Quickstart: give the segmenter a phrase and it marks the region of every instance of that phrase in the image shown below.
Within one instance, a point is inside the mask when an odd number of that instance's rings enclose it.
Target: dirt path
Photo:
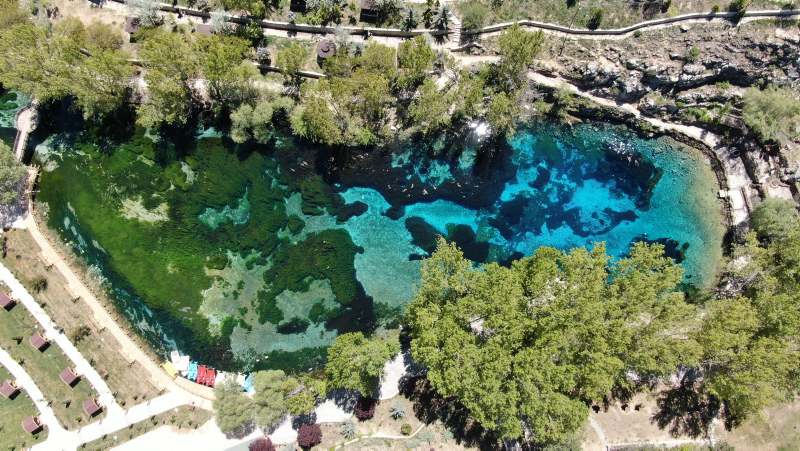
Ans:
[[[198,407],[211,410],[211,402],[214,398],[213,392],[211,388],[192,383],[181,378],[177,380],[172,380],[161,367],[148,357],[139,346],[135,344],[114,320],[80,279],[64,261],[40,232],[33,215],[29,214],[25,222],[29,232],[41,249],[45,260],[53,264],[65,278],[71,291],[82,299],[92,310],[95,318],[100,326],[108,329],[121,345],[121,352],[142,365],[147,371],[157,387],[170,390],[187,398],[187,402],[192,402]]]

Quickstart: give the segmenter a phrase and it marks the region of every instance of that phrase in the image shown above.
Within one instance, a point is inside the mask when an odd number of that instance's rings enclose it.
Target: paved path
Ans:
[[[8,370],[22,387],[26,391],[40,413],[39,417],[41,422],[46,426],[48,435],[47,439],[44,443],[58,443],[69,439],[70,432],[66,431],[59,423],[51,407],[49,407],[48,402],[33,380],[21,366],[4,350],[0,349],[0,364]],[[21,424],[7,426],[10,428],[22,428]]]
[[[173,392],[180,393],[200,408],[211,410],[211,402],[214,398],[212,389],[195,383],[191,392],[180,386],[166,374],[164,370],[140,349],[111,317],[105,309],[80,279],[63,260],[40,232],[33,216],[29,215],[25,220],[27,229],[42,250],[45,259],[54,265],[64,277],[73,293],[80,297],[93,310],[93,315],[101,327],[106,327],[119,342],[125,354],[142,365],[158,387],[165,388]]]
[[[18,160],[22,161],[29,137],[30,132],[32,131],[36,122],[37,109],[36,102],[32,102],[30,106],[19,112],[15,118],[15,126],[18,132],[14,144],[14,151]]]

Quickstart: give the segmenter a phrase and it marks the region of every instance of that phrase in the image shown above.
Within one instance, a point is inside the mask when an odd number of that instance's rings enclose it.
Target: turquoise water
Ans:
[[[122,204],[107,211],[112,215],[135,214],[153,221],[153,230],[190,230],[177,241],[156,245],[166,260],[177,261],[183,247],[205,240],[222,244],[237,241],[239,249],[229,243],[215,251],[227,255],[225,267],[189,275],[205,281],[197,306],[176,305],[171,312],[147,303],[135,295],[141,289],[109,269],[111,259],[131,257],[109,253],[115,244],[90,235],[89,210],[79,215],[70,206],[71,192],[52,197],[51,215],[61,232],[110,284],[119,307],[144,336],[165,352],[178,348],[193,355],[205,355],[181,324],[187,316],[207,319],[210,335],[218,335],[229,318],[229,350],[246,369],[257,369],[280,358],[286,367],[307,368],[317,361],[339,333],[355,330],[371,331],[396,327],[396,319],[413,297],[421,260],[433,251],[438,235],[455,241],[472,261],[507,264],[546,245],[565,250],[604,241],[611,256],[624,256],[633,241],[661,242],[686,271],[686,282],[705,289],[713,284],[722,252],[723,216],[715,176],[702,153],[667,138],[646,139],[623,127],[599,123],[585,123],[572,126],[542,122],[519,131],[505,147],[497,147],[489,159],[472,149],[437,161],[418,155],[412,143],[394,155],[365,153],[363,167],[337,172],[344,164],[320,150],[297,147],[275,151],[268,148],[255,166],[230,166],[231,181],[222,192],[220,179],[209,181],[210,171],[180,162],[190,185],[165,192],[128,186],[124,195],[112,190],[86,191],[109,206]],[[318,243],[335,247],[332,253],[347,254],[356,246],[350,270],[332,272],[333,281],[318,275],[334,261],[310,259],[294,268],[294,260],[279,260],[281,250],[299,249],[330,228],[346,232],[347,237]],[[88,157],[68,156],[69,148],[50,154],[44,146],[38,152],[48,179],[76,176],[64,166],[95,162]],[[275,293],[270,290],[278,275],[309,270],[317,276]],[[280,240],[274,249],[240,245],[248,229]],[[107,221],[126,231],[147,230],[138,219],[92,217],[98,228]],[[266,212],[285,212],[289,226],[260,228]],[[334,288],[355,277],[355,291],[350,299],[338,299]],[[283,318],[271,323],[258,318],[259,302],[273,303],[270,312]],[[114,161],[144,170],[152,167],[134,155],[127,164],[123,153]],[[210,247],[195,246],[204,260],[219,253],[204,254]],[[178,206],[193,214],[172,216]],[[306,161],[333,161],[313,166]],[[304,255],[288,254],[301,261]]]

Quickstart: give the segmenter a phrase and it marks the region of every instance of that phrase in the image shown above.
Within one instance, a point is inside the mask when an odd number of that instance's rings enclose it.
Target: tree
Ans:
[[[409,31],[415,29],[418,24],[420,20],[420,15],[417,11],[412,8],[406,7],[404,10],[402,20],[402,29],[405,31]]]
[[[322,440],[322,434],[321,427],[317,423],[309,425],[307,424],[302,425],[298,430],[298,434],[297,439],[298,443],[301,447],[308,448],[320,443]]]
[[[239,100],[243,98],[248,89],[247,82],[254,73],[252,66],[242,64],[244,52],[249,48],[249,44],[244,40],[234,37],[213,35],[209,38],[202,36],[197,39],[194,44],[194,52],[198,59],[200,72],[205,81],[210,96],[214,99],[224,102],[232,100]]]
[[[239,12],[257,18],[264,18],[266,11],[266,6],[262,0],[223,0],[222,5],[226,10]]]
[[[408,116],[414,124],[421,125],[426,133],[434,133],[440,130],[449,124],[450,120],[449,110],[452,102],[447,92],[443,91],[439,91],[437,84],[431,79],[426,79],[420,88],[417,96],[408,107]]]
[[[132,13],[138,17],[141,25],[145,27],[155,27],[161,24],[161,18],[159,15],[160,7],[155,0],[125,0],[126,5],[131,9]]]
[[[600,27],[601,24],[604,17],[604,10],[600,8],[596,8],[592,13],[587,23],[587,28],[594,30]]]
[[[121,48],[123,42],[121,33],[111,25],[98,22],[93,22],[85,28],[85,43],[88,48],[104,50],[117,50]]]
[[[258,425],[264,427],[268,427],[278,422],[284,415],[286,411],[285,402],[285,394],[282,388],[287,379],[285,372],[278,370],[271,370],[267,371],[260,371],[255,373],[254,392],[253,399],[256,405],[255,412],[255,420]]]
[[[191,45],[183,35],[159,30],[148,37],[138,52],[146,71],[144,78],[148,88],[144,101],[139,107],[137,122],[146,127],[152,127],[161,123],[182,124],[187,122],[191,110],[194,91],[191,82],[198,74],[198,64]]]
[[[225,380],[217,383],[214,389],[215,398],[212,405],[216,415],[215,419],[218,426],[223,433],[229,433],[238,431],[244,428],[253,418],[255,410],[255,406],[252,399],[244,395],[240,386],[232,381]]]
[[[311,413],[316,405],[317,399],[325,396],[327,392],[327,384],[325,380],[314,379],[310,377],[306,376],[297,381],[296,388],[290,390],[284,387],[284,390],[289,396],[286,401],[287,410],[294,415],[306,415]]]
[[[795,201],[787,199],[769,198],[757,205],[750,217],[750,227],[755,230],[760,238],[777,238],[787,236],[791,229],[796,227],[800,221],[800,215],[798,212],[798,205]]]
[[[2,35],[3,30],[10,28],[17,25],[20,25],[29,23],[29,13],[19,7],[19,3],[17,1],[9,0],[0,0],[0,35]]]
[[[432,69],[433,63],[436,59],[436,55],[428,43],[425,37],[420,35],[410,40],[405,41],[400,44],[397,55],[398,57],[399,76],[397,80],[398,89],[413,90],[423,82],[427,76],[426,72]]]
[[[129,55],[121,50],[104,50],[100,48],[93,48],[91,56],[84,59],[83,63],[75,68],[72,77],[74,81],[71,90],[76,98],[76,104],[82,108],[84,118],[102,116],[110,113],[118,109],[128,97],[135,69],[126,61]]]
[[[18,161],[12,150],[4,143],[0,141],[0,204],[8,204],[14,202],[18,197],[20,193],[17,189],[17,186],[27,172],[25,165]]]
[[[326,368],[329,375],[329,384],[334,387],[358,390],[365,396],[370,396],[377,387],[379,378],[382,374],[385,363],[399,352],[399,343],[395,341],[371,341],[365,338],[361,332],[341,334],[328,350],[328,361]]]
[[[273,130],[272,123],[273,110],[272,103],[268,101],[259,101],[254,108],[247,104],[244,104],[236,110],[231,113],[230,118],[232,123],[231,130],[231,137],[234,142],[242,143],[252,139],[259,143],[263,144],[267,143]]]
[[[297,83],[299,79],[298,73],[302,68],[304,62],[308,55],[307,50],[300,44],[295,42],[290,46],[278,51],[276,58],[276,65],[281,68],[281,72],[287,82]]]
[[[47,31],[30,24],[21,24],[5,30],[0,37],[0,46],[3,50],[0,54],[0,81],[5,87],[25,92],[42,101],[61,98],[68,94],[70,90],[72,69],[82,57],[75,42],[65,36],[57,36],[51,39]]]
[[[452,10],[450,5],[442,3],[435,11],[432,17],[432,23],[439,29],[445,30],[449,28],[449,25],[452,20],[453,15]]]
[[[800,102],[797,98],[797,93],[790,88],[780,88],[773,85],[760,92],[757,88],[751,88],[747,90],[744,97],[743,116],[744,121],[762,142],[783,144],[789,141],[800,139]]]
[[[303,106],[296,109],[291,118],[291,126],[294,134],[318,143],[332,145],[344,143],[343,136],[335,120],[335,112],[329,106],[330,93],[327,89],[328,80],[320,80],[316,85],[312,86],[306,83],[301,86],[301,97]]]
[[[517,117],[519,113],[516,103],[516,99],[507,95],[503,91],[493,96],[488,108],[486,118],[488,122],[492,127],[494,132],[498,134],[508,134],[514,132],[516,125]]]
[[[248,446],[248,451],[275,451],[275,447],[270,438],[262,436],[253,442]]]
[[[509,439],[521,436],[524,416],[536,442],[556,441],[582,427],[588,415],[588,403],[608,397],[614,387],[634,388],[629,376],[633,372],[642,379],[651,381],[671,374],[679,363],[693,363],[699,354],[698,344],[685,335],[695,322],[696,310],[684,302],[682,293],[674,291],[682,279],[683,270],[663,255],[663,246],[635,243],[627,257],[612,262],[602,242],[590,250],[579,248],[566,253],[542,246],[532,257],[516,261],[509,269],[493,263],[475,268],[454,245],[440,240],[436,252],[422,264],[420,287],[406,314],[412,338],[411,351],[414,361],[429,368],[428,379],[442,396],[456,396],[482,425]]]
[[[525,82],[525,74],[528,68],[543,49],[546,38],[543,31],[527,32],[516,23],[501,34],[498,42],[501,60],[497,66],[501,87],[510,93],[522,87]]]

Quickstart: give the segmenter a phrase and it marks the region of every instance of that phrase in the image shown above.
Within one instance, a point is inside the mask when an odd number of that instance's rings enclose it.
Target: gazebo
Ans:
[[[30,416],[22,421],[22,426],[25,431],[31,434],[34,434],[42,428],[42,424],[39,420],[38,416]]]
[[[319,41],[316,47],[316,52],[319,60],[323,60],[334,55],[336,51],[336,46],[334,42],[325,38],[324,40]]]
[[[125,30],[128,34],[133,34],[138,32],[140,27],[140,19],[137,17],[126,17]]]
[[[17,387],[16,383],[8,380],[5,380],[0,387],[0,394],[9,399],[19,392],[19,388]]]
[[[47,340],[46,336],[42,335],[37,331],[34,335],[29,338],[29,341],[32,346],[38,350],[41,351],[48,345],[49,341]]]
[[[90,416],[94,416],[100,412],[102,408],[97,402],[95,398],[91,398],[85,401],[84,401],[82,405],[85,412]]]
[[[16,301],[14,300],[4,292],[5,291],[0,290],[0,305],[3,309],[10,310],[16,303]]]
[[[361,11],[360,18],[362,22],[377,22],[379,12],[379,8],[375,0],[361,0]]]
[[[62,381],[70,387],[74,387],[80,379],[80,378],[72,369],[68,367],[60,373],[60,377]]]

